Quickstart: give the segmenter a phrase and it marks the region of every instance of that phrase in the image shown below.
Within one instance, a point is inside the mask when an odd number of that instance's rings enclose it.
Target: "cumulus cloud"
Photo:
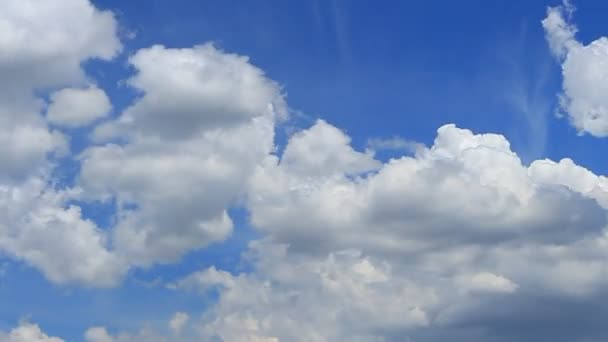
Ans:
[[[564,59],[572,48],[580,48],[581,44],[576,40],[575,36],[578,30],[570,21],[574,11],[574,7],[568,1],[564,1],[563,6],[551,7],[547,8],[547,17],[541,21],[545,31],[547,40],[552,53],[558,58]]]
[[[601,295],[608,269],[602,264],[606,255],[606,218],[601,177],[567,160],[562,162],[538,161],[527,166],[522,163],[503,136],[495,134],[476,134],[449,124],[440,128],[433,146],[419,149],[415,155],[393,159],[383,164],[352,148],[346,134],[320,120],[309,129],[291,136],[282,156],[269,156],[263,166],[259,166],[250,184],[248,203],[253,223],[266,237],[251,244],[246,258],[253,264],[253,272],[234,274],[211,267],[171,284],[172,288],[205,292],[219,290],[219,301],[200,321],[202,337],[209,339],[254,341],[405,340],[439,341],[450,335],[489,341],[515,335],[498,330],[502,320],[518,321],[516,312],[543,315],[543,309],[532,306],[533,298],[558,302],[571,298],[592,302]],[[315,152],[298,159],[294,151]],[[518,340],[533,340],[535,336],[520,334]],[[332,158],[335,151],[341,151],[340,159]],[[496,312],[496,304],[504,308]]]
[[[565,158],[557,162],[547,159],[534,161],[530,166],[529,171],[530,175],[539,183],[552,183],[561,185],[573,191],[578,192],[596,200],[603,208],[608,209],[608,178],[604,176],[595,174],[582,166],[576,165],[572,159]]]
[[[111,103],[104,91],[94,86],[90,86],[87,88],[65,88],[55,92],[49,96],[51,101],[47,111],[47,120],[54,124],[70,127],[75,127],[87,125],[108,114],[111,109]]]
[[[286,116],[286,106],[279,86],[241,56],[224,52],[209,44],[187,49],[169,49],[159,45],[137,51],[129,60],[137,73],[127,82],[142,95],[116,119],[108,121],[96,128],[94,135],[99,144],[86,149],[80,157],[82,165],[76,189],[61,189],[51,177],[56,159],[68,153],[68,137],[49,127],[49,123],[62,127],[88,126],[109,113],[111,105],[106,93],[87,82],[80,63],[92,58],[111,59],[120,51],[121,45],[116,35],[117,25],[112,12],[98,10],[86,0],[63,0],[51,5],[31,4],[27,1],[6,1],[1,4],[0,66],[7,89],[0,97],[0,133],[0,163],[5,164],[0,174],[4,210],[0,219],[0,249],[12,256],[38,268],[52,281],[58,283],[76,282],[92,286],[109,286],[117,284],[130,266],[174,261],[187,252],[226,238],[232,232],[232,221],[227,213],[228,207],[243,195],[245,185],[253,170],[273,149],[274,122]],[[94,222],[85,219],[73,199],[85,201],[115,199],[117,204],[116,225],[108,231],[99,230]],[[52,92],[46,116],[42,115],[45,101],[33,95],[36,90],[60,88]],[[106,140],[117,138],[127,143],[117,145]],[[20,76],[17,80],[10,80],[12,71]],[[77,20],[64,20],[68,13]]]
[[[355,174],[375,169],[380,165],[374,160],[372,155],[355,151],[349,146],[350,138],[337,128],[328,124],[322,120],[318,120],[316,124],[309,129],[296,133],[291,139],[282,156],[282,164],[292,172],[307,177],[340,175],[344,173]]]
[[[284,115],[285,105],[278,85],[264,76],[262,71],[248,63],[247,58],[224,52],[209,44],[187,49],[173,49],[157,46],[138,51],[130,60],[138,73],[128,82],[142,93],[141,97],[117,119],[99,127],[94,136],[100,139],[118,136],[127,140],[126,144],[103,143],[89,148],[81,155],[82,165],[79,182],[89,197],[95,199],[116,198],[119,205],[118,221],[112,235],[117,254],[123,255],[135,265],[149,265],[156,262],[174,262],[185,253],[224,239],[232,232],[232,221],[227,213],[227,208],[243,194],[245,186],[255,167],[273,150],[274,121]]]
[[[171,49],[158,45],[140,50],[128,59],[132,66],[137,69],[138,73],[127,82],[142,93],[142,97],[124,112],[119,120],[98,129],[95,136],[99,139],[116,134],[126,134],[125,129],[134,130],[144,136],[181,140],[198,135],[202,131],[230,128],[260,117],[285,117],[286,110],[279,86],[265,76],[262,70],[250,64],[247,57],[228,53],[216,48],[211,42],[191,48]]]
[[[0,206],[3,210],[3,214],[0,218],[0,249],[38,268],[52,281],[58,283],[67,283],[74,282],[94,286],[111,286],[117,284],[126,269],[125,263],[118,257],[107,250],[106,236],[93,222],[83,219],[79,206],[65,206],[71,194],[48,189],[42,180],[35,179],[18,187],[0,187]]]
[[[608,38],[602,37],[586,45],[577,40],[575,36],[577,29],[571,22],[573,7],[567,0],[562,6],[548,8],[546,17],[542,22],[551,51],[561,64],[563,80],[562,91],[559,97],[561,109],[567,114],[573,126],[581,133],[588,133],[595,136],[603,137],[608,135],[608,101],[606,95],[608,88]]]
[[[64,342],[64,340],[60,338],[56,337],[51,337],[44,333],[37,324],[26,322],[21,322],[18,327],[14,328],[8,333],[4,333],[0,330],[0,340],[4,342]]]
[[[40,113],[43,107],[43,100],[32,95],[35,90],[75,84],[85,82],[85,76],[81,66],[82,62],[91,58],[110,59],[120,50],[121,46],[116,34],[117,25],[113,15],[109,12],[98,10],[86,0],[63,0],[42,3],[31,0],[7,0],[0,3],[0,68],[2,92],[0,96],[0,157],[2,169],[0,179],[7,176],[18,178],[40,169],[46,162],[47,154],[65,147],[65,138],[56,132],[50,131]],[[69,14],[70,20],[65,19]]]
[[[81,64],[90,58],[112,59],[122,47],[116,36],[117,25],[112,13],[98,10],[86,0],[62,0],[51,6],[13,1],[3,2],[1,6],[0,69],[8,82],[0,99],[0,158],[3,168],[0,174],[1,199],[5,210],[0,213],[0,249],[9,255],[37,267],[54,283],[79,283],[92,286],[115,286],[130,267],[177,261],[185,253],[224,239],[231,233],[233,224],[226,210],[244,194],[247,182],[254,169],[274,148],[274,122],[286,117],[286,107],[280,87],[245,57],[224,52],[209,43],[187,49],[170,49],[159,45],[137,51],[129,60],[137,73],[127,82],[142,95],[117,118],[99,125],[93,134],[98,144],[89,147],[79,156],[82,166],[75,188],[69,189],[56,184],[51,174],[58,159],[68,153],[68,137],[48,126],[73,127],[89,125],[106,115],[112,107],[106,94],[86,80]],[[116,223],[110,230],[102,231],[91,221],[85,219],[73,199],[92,201],[113,199],[117,204]],[[45,106],[43,100],[33,95],[37,90],[53,88],[46,116],[42,115]],[[11,72],[19,72],[19,80],[10,81]],[[68,13],[78,20],[64,20]],[[113,144],[117,137],[122,144]],[[33,45],[34,37],[41,42]]]
[[[364,256],[359,251],[345,250],[331,253],[325,258],[314,259],[300,258],[290,254],[286,246],[260,242],[252,246],[251,257],[256,258],[257,272],[250,274],[233,275],[211,268],[194,274],[175,284],[177,288],[205,291],[218,286],[220,295],[218,304],[203,318],[202,339],[211,340],[219,338],[223,341],[281,341],[286,340],[303,341],[362,340],[373,337],[373,330],[388,330],[404,327],[419,327],[428,325],[428,316],[420,307],[436,300],[433,292],[392,274],[390,266],[383,261]]]
[[[493,240],[518,237],[535,238],[567,239],[569,234],[576,235],[580,227],[593,227],[602,221],[603,213],[597,205],[577,194],[565,195],[558,189],[539,186],[528,174],[528,170],[510,149],[508,141],[499,135],[489,134],[474,135],[469,131],[447,125],[439,129],[434,146],[420,151],[416,156],[393,159],[369,175],[347,175],[352,172],[347,164],[342,164],[342,174],[336,173],[337,167],[330,171],[333,178],[315,169],[316,174],[304,175],[291,163],[285,163],[285,158],[268,157],[266,166],[257,170],[249,196],[252,222],[263,231],[271,233],[281,241],[294,244],[294,248],[324,249],[325,243],[344,247],[364,246],[413,252],[429,247],[427,243],[440,244],[446,240],[470,238]],[[587,213],[577,218],[569,217],[567,212],[554,212],[554,207],[569,207]],[[323,154],[339,147],[329,146],[324,149],[317,149],[317,159],[324,160]],[[353,150],[349,159],[369,157]],[[377,236],[367,236],[365,229],[373,226]],[[549,229],[559,225],[561,233],[557,235]],[[406,236],[408,245],[396,244]],[[299,144],[299,136],[292,139]],[[434,239],[426,239],[431,234]]]
[[[41,176],[49,172],[48,156],[64,156],[68,149],[66,137],[57,131],[48,130],[44,122],[36,116],[36,109],[11,106],[5,106],[0,99],[0,169],[0,183],[5,184],[16,184],[25,180],[30,176]]]
[[[3,76],[1,82],[4,90],[6,86],[23,90],[34,88],[60,86],[84,81],[85,76],[80,66],[81,61],[93,58],[108,60],[115,56],[122,48],[116,33],[116,20],[111,12],[98,10],[87,0],[62,0],[41,3],[35,0],[6,0],[0,6],[0,72]]]
[[[55,163],[69,152],[66,136],[50,128],[43,114],[44,100],[35,95],[41,91],[63,87],[79,87],[87,81],[81,65],[84,61],[94,58],[109,60],[120,51],[121,45],[116,35],[117,24],[112,13],[98,10],[87,0],[61,0],[49,2],[7,0],[0,2],[0,72],[3,76],[0,82],[3,90],[0,99],[0,252],[12,258],[20,260],[41,270],[54,283],[78,283],[90,286],[106,286],[115,285],[127,268],[119,258],[108,251],[106,234],[98,229],[93,222],[83,219],[80,208],[69,203],[76,190],[61,187],[52,176]],[[56,118],[66,114],[70,103],[74,105],[74,89],[58,90],[52,98],[51,117]],[[91,108],[97,105],[104,107],[108,103],[87,103],[92,111],[101,111],[107,108]]]

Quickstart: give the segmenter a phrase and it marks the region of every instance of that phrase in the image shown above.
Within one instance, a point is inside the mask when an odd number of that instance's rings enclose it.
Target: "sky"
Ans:
[[[598,1],[437,1],[231,1],[3,0],[0,4],[0,208],[0,342],[275,341],[488,341],[594,342],[608,339],[604,318],[608,311],[608,170],[602,153],[608,146],[608,26],[603,19],[608,4]]]

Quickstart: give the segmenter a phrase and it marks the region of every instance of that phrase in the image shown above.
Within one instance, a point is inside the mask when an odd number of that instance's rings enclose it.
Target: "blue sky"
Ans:
[[[361,147],[369,137],[400,136],[429,143],[440,125],[453,122],[476,131],[500,132],[508,137],[517,152],[530,154],[527,158],[576,156],[579,163],[597,168],[603,167],[585,153],[590,144],[602,144],[596,139],[579,138],[564,120],[553,120],[556,94],[560,87],[559,66],[551,57],[540,22],[549,6],[559,3],[543,1],[507,1],[496,3],[469,0],[459,3],[439,1],[390,1],[382,5],[341,1],[299,3],[272,1],[250,4],[238,2],[151,1],[145,6],[105,0],[94,3],[101,8],[115,11],[126,29],[136,33],[135,38],[125,42],[128,51],[160,43],[170,47],[185,47],[212,41],[227,51],[249,56],[251,61],[284,87],[290,106],[306,115],[309,121],[321,117],[346,130]],[[606,9],[600,2],[577,7],[576,20],[584,22],[578,35],[582,42],[589,42],[605,34],[605,27],[592,18]],[[527,106],[547,113],[534,114],[546,119],[531,119],[508,93],[521,93]],[[116,64],[108,87],[111,92],[115,81],[124,77],[124,65]],[[529,131],[549,127],[544,139]],[[124,89],[119,89],[115,97],[120,104]],[[543,122],[530,125],[529,120]]]
[[[601,94],[608,89],[608,50],[600,38],[608,33],[603,15],[608,5],[600,2],[518,1],[386,1],[380,2],[316,1],[176,1],[54,0],[48,9],[29,1],[30,10],[10,0],[0,20],[9,28],[0,37],[0,85],[9,90],[0,99],[0,141],[8,147],[0,150],[0,223],[0,339],[15,342],[16,331],[38,325],[45,333],[68,341],[207,340],[233,341],[334,340],[440,341],[449,336],[456,341],[604,340],[608,331],[592,318],[608,311],[603,263],[608,184],[602,151],[607,148],[608,106]],[[315,320],[317,310],[336,311],[331,329]],[[378,293],[388,293],[397,307],[380,310],[387,300]],[[83,92],[67,94],[62,103],[59,95],[65,88]],[[84,18],[68,25],[72,10]],[[41,135],[17,136],[22,127]],[[574,320],[563,332],[553,327]],[[187,314],[183,324],[177,324],[177,313]],[[546,303],[533,309],[528,303]]]

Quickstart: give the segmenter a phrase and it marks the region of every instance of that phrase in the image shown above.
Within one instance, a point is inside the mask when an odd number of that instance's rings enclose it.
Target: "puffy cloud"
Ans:
[[[0,184],[16,184],[25,180],[30,176],[41,176],[49,172],[48,156],[63,156],[67,151],[67,139],[61,133],[48,130],[43,121],[36,116],[36,111],[12,106],[5,106],[0,98]]]
[[[544,184],[558,184],[568,188],[573,191],[583,194],[588,197],[596,200],[603,208],[608,209],[608,178],[596,175],[589,170],[581,166],[575,164],[573,160],[566,158],[556,162],[547,159],[534,161],[530,166],[529,171],[530,176],[537,182]]]
[[[7,334],[5,334],[0,331],[0,340],[6,342],[64,342],[64,340],[60,338],[56,337],[51,337],[44,333],[37,324],[30,323],[26,322],[22,322],[19,326],[13,329]]]
[[[7,0],[0,3],[0,68],[2,91],[0,95],[0,157],[2,169],[0,180],[9,176],[13,179],[39,171],[45,165],[47,154],[65,148],[65,138],[58,133],[49,130],[40,112],[43,108],[42,100],[34,96],[32,91],[84,82],[85,76],[80,63],[91,58],[110,59],[120,50],[120,43],[116,35],[117,25],[112,13],[98,10],[86,0],[62,0],[42,3],[31,0]]]
[[[86,82],[81,64],[91,58],[110,59],[122,48],[116,35],[117,25],[112,13],[98,10],[87,0],[61,0],[49,2],[7,0],[0,3],[0,72],[3,76],[0,82],[3,90],[0,99],[0,253],[38,268],[52,282],[63,284],[73,282],[91,286],[108,286],[116,284],[128,266],[108,250],[107,236],[93,222],[83,219],[80,208],[69,203],[77,190],[63,188],[52,176],[56,160],[68,152],[67,137],[49,128],[46,119],[43,115],[44,101],[36,96],[38,92],[65,86],[81,86]],[[74,89],[55,92],[51,111],[61,110],[62,114],[53,114],[50,116],[64,115],[67,102],[73,101]],[[95,106],[107,107],[107,103],[91,103],[87,104],[92,111],[106,110]]]
[[[224,239],[232,232],[232,222],[227,213],[227,208],[241,196],[254,169],[273,149],[274,123],[277,118],[284,115],[285,105],[278,85],[265,77],[262,71],[248,63],[247,58],[226,53],[209,44],[187,49],[172,49],[156,46],[138,51],[130,60],[138,73],[128,82],[142,92],[142,96],[117,119],[102,126],[96,132],[97,138],[117,136],[127,140],[123,145],[107,143],[91,147],[81,155],[82,165],[79,183],[90,198],[116,197],[119,206],[118,220],[113,234],[113,242],[117,252],[137,265],[149,265],[156,262],[173,262],[187,252]]]
[[[1,82],[5,93],[6,87],[24,89],[59,86],[76,82],[84,81],[84,74],[80,66],[81,62],[90,58],[111,59],[122,47],[116,35],[116,22],[111,12],[98,10],[87,0],[62,0],[41,3],[35,0],[6,0],[0,4],[0,72],[3,76]]]
[[[127,82],[142,93],[142,97],[124,112],[119,120],[111,124],[115,133],[126,133],[123,129],[134,130],[145,136],[181,140],[215,128],[222,129],[249,122],[254,118],[263,117],[285,116],[285,106],[278,84],[267,78],[261,70],[250,64],[247,57],[224,52],[209,43],[191,48],[171,49],[158,45],[140,50],[128,60],[139,72]],[[103,126],[96,131],[99,138],[109,135],[110,126]]]
[[[291,172],[305,176],[329,176],[348,174],[357,174],[377,168],[379,164],[371,155],[358,152],[349,147],[350,138],[338,129],[319,119],[314,126],[307,130],[295,134],[291,139],[282,156],[282,164]]]
[[[551,50],[561,63],[563,79],[563,93],[559,96],[561,109],[567,113],[573,126],[581,133],[585,132],[600,137],[608,136],[608,101],[605,95],[608,89],[608,38],[602,37],[586,45],[576,40],[575,35],[578,29],[569,21],[573,10],[569,2],[565,2],[563,6],[550,7],[547,12],[547,16],[542,22]]]
[[[574,25],[569,22],[574,12],[574,8],[570,2],[564,1],[563,6],[551,7],[547,8],[547,17],[541,21],[546,34],[546,38],[549,44],[552,53],[557,57],[562,59],[566,57],[570,49],[576,48],[580,48],[581,44],[576,40],[575,36],[578,30]]]
[[[0,187],[0,207],[2,211],[0,218],[0,249],[21,260],[39,269],[54,283],[64,283],[75,282],[90,286],[110,286],[116,284],[126,270],[126,264],[107,250],[106,235],[96,227],[93,222],[83,219],[80,210],[77,206],[66,206],[72,194],[47,188],[45,182],[39,179],[34,179],[17,187]]]
[[[603,211],[597,205],[575,193],[566,195],[558,188],[541,186],[531,179],[527,169],[509,148],[509,144],[502,136],[489,134],[475,135],[469,131],[447,125],[440,128],[433,148],[421,150],[417,156],[393,159],[368,176],[346,176],[350,171],[345,167],[341,176],[328,177],[319,174],[305,175],[292,171],[293,165],[269,156],[266,166],[258,169],[253,181],[249,199],[252,222],[263,231],[270,233],[280,241],[293,244],[293,248],[317,249],[325,252],[329,248],[374,248],[413,253],[452,240],[475,238],[491,241],[511,238],[541,239],[550,238],[556,242],[577,234],[581,227],[598,230],[598,222],[603,222]],[[573,218],[568,211],[553,211],[564,206],[585,213]],[[326,149],[317,149],[317,155],[335,149],[329,145]],[[366,227],[374,227],[375,235],[369,236]],[[551,230],[558,226],[560,235]],[[407,243],[396,243],[405,239]]]
[[[47,120],[58,125],[70,127],[74,127],[87,125],[108,114],[111,109],[110,101],[104,91],[94,86],[90,86],[87,88],[65,88],[51,94],[50,98],[51,102],[47,111]]]
[[[537,161],[528,166],[523,165],[504,137],[496,134],[476,134],[449,124],[439,128],[433,147],[419,148],[415,155],[393,159],[383,164],[373,160],[373,156],[354,150],[345,134],[321,121],[291,137],[281,157],[269,156],[251,180],[248,201],[253,223],[266,237],[251,244],[246,258],[254,265],[252,272],[233,274],[214,268],[203,270],[172,284],[171,288],[219,292],[219,302],[204,316],[199,328],[204,339],[257,341],[402,340],[440,341],[449,336],[498,342],[507,335],[523,341],[536,340],[536,335],[503,331],[500,322],[519,324],[519,313],[543,316],[546,309],[533,306],[537,299],[556,304],[573,300],[591,303],[601,297],[608,269],[603,261],[606,257],[606,214],[603,204],[602,178],[567,160],[561,162]],[[594,336],[597,331],[568,331],[570,339]],[[551,317],[553,324],[567,320],[566,314]],[[340,158],[331,158],[340,150]]]
[[[137,72],[129,82],[142,96],[117,119],[109,121],[96,129],[96,136],[102,144],[89,148],[81,155],[82,167],[78,182],[84,191],[50,188],[54,157],[67,152],[67,137],[49,128],[46,120],[60,126],[80,126],[89,124],[107,114],[111,106],[104,92],[93,85],[86,87],[80,63],[90,58],[110,59],[121,49],[116,34],[116,23],[112,13],[97,10],[88,1],[66,0],[50,6],[10,1],[4,3],[0,23],[5,30],[0,37],[0,46],[5,47],[0,58],[0,68],[20,72],[19,82],[7,82],[7,90],[0,98],[0,122],[5,123],[0,130],[0,158],[6,165],[0,173],[4,210],[0,217],[0,249],[38,268],[52,281],[58,283],[76,282],[92,286],[114,286],[130,266],[175,261],[186,252],[223,239],[232,232],[232,222],[227,213],[228,207],[240,197],[253,170],[273,149],[274,121],[286,115],[286,107],[279,86],[241,56],[226,53],[209,44],[187,49],[168,49],[158,46],[140,50],[129,59]],[[79,208],[70,203],[71,199],[90,200],[105,200],[111,197],[117,200],[116,225],[109,231],[100,231],[93,222],[83,219]],[[31,94],[38,88],[69,86],[52,93],[46,117],[41,114],[45,103]],[[124,144],[105,143],[101,131],[111,138],[118,137]],[[63,237],[53,244],[46,241],[50,235]],[[66,13],[77,16],[78,20],[62,20]],[[26,45],[35,35],[43,43]],[[36,71],[43,64],[48,70]]]
[[[205,316],[202,331],[204,339],[220,338],[225,341],[274,341],[291,340],[298,341],[361,340],[371,337],[374,330],[390,330],[402,327],[420,327],[428,324],[428,316],[421,307],[434,301],[434,293],[393,275],[390,266],[383,262],[369,258],[356,251],[347,250],[330,253],[326,258],[314,259],[300,258],[289,254],[286,246],[263,242],[254,244],[251,251],[257,260],[255,273],[234,276],[211,268],[192,275],[177,284],[178,288],[191,288],[199,284],[201,290],[207,290],[215,283],[220,292],[219,302],[210,314]]]
[[[6,165],[0,175],[4,209],[0,221],[0,249],[40,269],[52,281],[58,283],[77,282],[92,286],[114,286],[130,266],[175,261],[186,252],[226,238],[232,230],[232,222],[227,213],[228,206],[239,198],[254,167],[273,150],[274,121],[286,115],[286,107],[279,86],[241,56],[226,53],[209,44],[187,49],[167,49],[159,45],[138,51],[129,60],[138,72],[128,82],[142,94],[118,119],[109,121],[96,129],[96,138],[117,137],[127,144],[104,143],[87,149],[81,156],[82,166],[79,181],[85,192],[50,188],[54,157],[67,152],[67,137],[49,128],[47,122],[68,127],[87,125],[107,114],[112,106],[104,92],[93,85],[86,86],[81,63],[90,58],[110,59],[121,49],[120,43],[116,37],[116,22],[111,12],[99,11],[85,0],[64,0],[50,6],[13,1],[3,2],[0,24],[4,30],[0,37],[0,69],[19,73],[19,80],[6,83],[8,89],[0,99],[0,122],[6,123],[0,130],[0,158]],[[74,198],[85,200],[105,200],[111,197],[117,200],[116,226],[109,231],[100,231],[93,222],[83,219],[79,208],[69,202]],[[31,94],[38,88],[69,86],[51,93],[46,118],[41,114],[45,103]],[[47,241],[50,235],[63,237],[52,244]],[[62,20],[67,12],[78,20]],[[41,42],[33,45],[34,37]]]

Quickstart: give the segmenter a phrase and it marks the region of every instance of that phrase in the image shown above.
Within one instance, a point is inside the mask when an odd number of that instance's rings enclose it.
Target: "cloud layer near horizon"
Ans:
[[[165,328],[115,333],[99,325],[83,333],[87,342],[158,340],[289,341],[454,341],[533,341],[539,338],[555,341],[592,341],[608,334],[602,323],[587,319],[585,329],[567,329],[564,324],[592,303],[599,313],[607,312],[606,283],[608,179],[565,159],[558,162],[544,159],[524,164],[501,134],[478,134],[450,123],[439,128],[431,147],[408,142],[404,155],[383,162],[371,150],[357,151],[346,132],[321,119],[291,135],[283,149],[276,147],[275,130],[288,115],[288,106],[280,86],[243,56],[221,50],[210,43],[179,49],[156,45],[136,51],[127,59],[135,72],[126,82],[139,95],[130,106],[113,116],[111,100],[82,69],[82,63],[93,58],[110,61],[122,50],[113,13],[96,9],[86,0],[56,0],[53,7],[27,0],[0,2],[0,84],[6,89],[0,97],[0,252],[39,269],[51,283],[99,287],[119,286],[130,269],[179,262],[184,255],[223,240],[235,232],[228,209],[243,205],[260,238],[251,242],[243,257],[252,270],[237,274],[212,266],[167,285],[171,290],[218,294],[217,300],[200,318],[177,312]],[[590,75],[604,68],[603,39],[586,46],[575,40],[576,29],[568,21],[573,9],[567,3],[561,8],[550,8],[543,23],[552,52],[563,63],[564,79],[562,106],[578,130],[605,136],[603,98],[585,89],[606,86]],[[62,341],[43,332],[36,324],[24,322],[8,332],[0,332],[1,341]],[[82,214],[81,204],[115,203],[111,227],[103,229]],[[78,155],[69,151],[70,128],[90,127],[89,143]],[[81,165],[72,185],[54,179],[54,170],[66,158]],[[68,12],[79,20],[60,20]],[[394,140],[393,145],[403,146],[406,140]],[[49,92],[48,102],[37,93]],[[537,323],[542,331],[527,329]]]

